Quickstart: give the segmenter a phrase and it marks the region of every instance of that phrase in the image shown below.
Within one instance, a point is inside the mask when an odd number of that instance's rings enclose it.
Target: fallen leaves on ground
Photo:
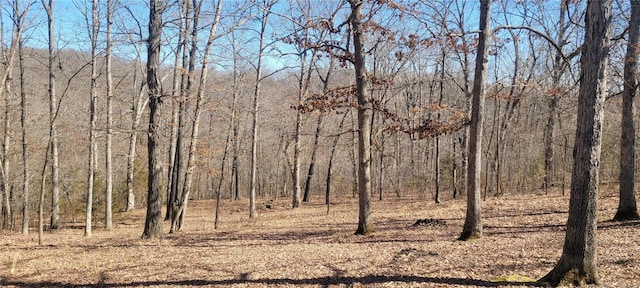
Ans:
[[[357,198],[335,198],[328,215],[320,197],[296,210],[288,208],[289,199],[270,200],[271,210],[262,205],[257,219],[249,221],[246,201],[222,201],[220,229],[214,230],[214,201],[191,201],[184,231],[166,235],[163,240],[142,240],[144,209],[116,215],[115,229],[107,231],[95,224],[93,237],[85,238],[80,224],[67,223],[66,228],[46,233],[43,246],[37,246],[37,231],[27,235],[6,231],[0,231],[0,285],[22,287],[226,286],[243,287],[269,286],[362,287],[519,287],[543,276],[554,266],[561,253],[567,215],[568,196],[525,194],[490,197],[483,202],[484,238],[467,242],[455,241],[461,231],[465,213],[465,199],[448,199],[439,205],[422,198],[390,198],[373,202],[372,216],[377,233],[367,236],[357,236],[353,234],[357,226]],[[612,192],[599,197],[598,270],[604,287],[637,287],[640,283],[640,246],[636,243],[640,232],[640,221],[609,222],[615,213],[617,199]],[[413,226],[421,218],[424,225]]]

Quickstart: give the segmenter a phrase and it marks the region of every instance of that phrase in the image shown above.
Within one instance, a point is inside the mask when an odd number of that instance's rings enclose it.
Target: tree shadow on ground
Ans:
[[[533,282],[494,282],[482,280],[465,278],[435,277],[430,277],[395,275],[390,276],[380,275],[369,275],[361,277],[349,277],[329,276],[305,279],[275,278],[249,279],[248,275],[242,274],[236,278],[221,280],[197,280],[153,281],[143,281],[123,283],[111,283],[77,284],[51,281],[33,282],[25,282],[18,280],[0,279],[0,285],[6,286],[25,287],[124,287],[169,286],[225,286],[246,284],[265,285],[320,285],[326,287],[330,285],[351,285],[355,284],[370,285],[389,283],[405,283],[428,284],[454,285],[463,286],[488,287],[500,287],[508,285],[515,285],[533,287],[544,287],[546,286]]]
[[[563,224],[545,224],[543,225],[523,225],[519,226],[511,225],[484,225],[485,233],[488,235],[495,235],[518,234],[525,234],[545,232],[558,232],[562,231],[567,226]]]

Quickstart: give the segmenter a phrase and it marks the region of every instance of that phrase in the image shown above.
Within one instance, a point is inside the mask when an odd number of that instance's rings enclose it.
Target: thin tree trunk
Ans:
[[[318,117],[316,124],[316,128],[314,136],[314,139],[311,156],[306,179],[303,197],[303,202],[308,202],[309,198],[310,190],[316,163],[317,152],[319,144],[319,137],[322,130],[322,121],[323,117],[322,112]]]
[[[299,83],[297,99],[296,115],[294,133],[294,148],[293,171],[293,192],[292,207],[296,208],[300,207],[301,203],[300,171],[301,167],[300,160],[301,155],[300,148],[300,132],[302,124],[301,123],[301,112],[299,108],[302,103],[305,92],[305,86],[304,82],[306,78],[304,77],[306,60],[305,60],[304,52],[300,57],[300,62],[301,62]],[[306,194],[304,196],[309,197]]]
[[[23,40],[19,38],[19,46],[18,50],[19,56],[20,101],[21,114],[20,118],[21,132],[23,172],[23,192],[27,200],[30,193],[29,180],[30,180],[29,173],[29,153],[27,135],[26,118],[27,112],[26,110],[28,106],[26,97],[25,84],[26,80],[25,76],[24,53]],[[28,213],[24,213],[24,217],[28,219]],[[28,206],[28,201],[25,200],[24,206]],[[18,25],[22,25],[22,20],[21,18]],[[22,226],[28,228],[28,221],[26,225]],[[23,234],[28,234],[23,229]]]
[[[222,0],[218,0],[215,13],[215,19],[211,26],[209,33],[209,37],[205,48],[199,82],[196,94],[196,101],[194,114],[194,118],[192,122],[192,131],[190,140],[190,144],[186,169],[185,181],[180,202],[181,205],[172,222],[172,232],[175,230],[180,231],[183,227],[191,186],[194,171],[196,167],[197,142],[199,135],[199,125],[205,88],[207,84],[208,67],[211,47],[216,37],[216,31],[219,21],[222,4]],[[195,47],[198,44],[192,43]],[[201,7],[197,7],[198,12]],[[198,26],[194,24],[194,29]],[[194,6],[194,11],[197,9]],[[197,22],[194,18],[194,23]]]
[[[162,153],[160,147],[160,121],[161,95],[159,71],[160,67],[161,38],[163,25],[162,16],[166,3],[162,0],[151,0],[150,5],[149,28],[148,49],[147,56],[147,82],[149,97],[149,105],[150,109],[149,120],[148,143],[148,156],[149,166],[148,187],[147,208],[144,231],[142,237],[143,239],[159,238],[163,238],[161,209],[162,203],[161,195],[162,177],[162,167],[161,163]]]
[[[250,188],[250,219],[257,218],[256,203],[257,167],[257,161],[258,135],[259,129],[258,125],[259,121],[259,100],[262,77],[262,63],[264,54],[267,23],[271,7],[275,2],[267,2],[267,0],[262,2],[264,5],[261,18],[260,27],[259,42],[256,69],[256,77],[254,89],[253,106],[252,110],[253,114],[252,127],[252,134],[251,141],[252,145],[251,152],[251,165]]]
[[[333,142],[331,146],[330,155],[328,163],[326,180],[325,203],[327,208],[326,211],[329,215],[330,207],[331,181],[332,175],[331,171],[333,166],[333,162],[336,150],[337,145],[341,134],[337,134],[339,135],[334,136]],[[347,116],[348,112],[345,112],[342,118],[336,133],[340,133],[344,125],[345,120]]]
[[[180,211],[183,205],[182,201],[183,197],[182,193],[186,191],[186,182],[185,177],[187,173],[183,173],[186,164],[185,162],[189,156],[185,160],[183,153],[188,153],[186,140],[187,122],[189,107],[189,101],[193,84],[193,79],[195,75],[198,32],[199,15],[202,2],[194,1],[192,9],[187,0],[185,13],[184,14],[186,18],[184,30],[191,29],[188,41],[185,35],[185,45],[183,57],[183,63],[187,68],[187,73],[182,75],[181,90],[178,108],[178,118],[176,138],[176,150],[172,174],[171,190],[168,194],[167,215],[171,222],[170,229],[171,234],[177,229],[177,222],[180,217]],[[190,43],[190,45],[187,54],[187,43]],[[187,27],[191,24],[191,28]]]
[[[171,130],[169,153],[169,167],[167,175],[167,188],[165,220],[170,220],[174,211],[174,204],[177,198],[177,194],[179,190],[180,176],[181,151],[179,147],[181,135],[181,120],[180,116],[187,114],[183,110],[184,101],[186,101],[187,93],[186,88],[191,73],[185,73],[184,70],[189,68],[188,49],[188,32],[192,18],[189,14],[191,9],[191,2],[188,0],[183,0],[180,9],[180,14],[181,18],[180,27],[180,32],[178,36],[177,46],[174,61],[172,95]]]
[[[467,211],[462,233],[459,239],[464,241],[481,237],[483,228],[481,214],[481,156],[482,126],[484,111],[484,102],[486,71],[488,51],[488,43],[491,38],[491,0],[481,0],[479,24],[480,29],[473,87],[472,94],[472,111],[469,132],[468,154],[469,158],[467,171],[468,175],[467,182]]]
[[[131,107],[132,113],[132,118],[131,131],[129,137],[129,142],[126,183],[127,187],[127,194],[126,211],[129,212],[135,209],[134,179],[134,175],[135,165],[138,130],[141,119],[142,118],[143,110],[146,106],[149,98],[144,96],[145,92],[143,84],[139,88],[139,92],[136,99],[135,94],[133,100],[135,104]],[[134,90],[137,89],[136,84],[137,73],[134,74],[133,86]]]
[[[623,98],[621,126],[622,126],[621,139],[619,187],[619,203],[617,211],[613,219],[617,221],[626,220],[635,220],[640,219],[640,215],[638,215],[635,192],[635,122],[634,124],[635,110],[634,99],[638,89],[637,78],[637,64],[639,52],[640,24],[640,0],[631,0],[632,10],[629,25],[629,40],[625,57]]]
[[[29,4],[22,12],[18,11],[17,1],[14,1],[12,8],[12,19],[14,26],[9,56],[7,57],[3,49],[3,58],[4,70],[0,79],[0,93],[6,92],[7,96],[11,94],[10,89],[11,82],[9,77],[12,72],[15,57],[17,53],[19,44],[22,38],[23,18],[29,9]],[[12,188],[9,181],[10,166],[9,161],[10,132],[10,124],[9,111],[8,106],[10,108],[9,97],[5,96],[5,102],[7,106],[4,114],[5,118],[4,124],[5,132],[4,136],[2,172],[3,182],[3,189],[5,194],[6,216],[9,220],[10,226],[13,226],[13,210],[11,206],[12,200]],[[23,235],[28,233],[28,217],[24,217],[28,214],[28,205],[23,205]],[[29,201],[23,201],[26,203]]]
[[[39,221],[38,230],[38,241],[40,246],[44,245],[43,244],[44,232],[44,204],[46,188],[46,174],[49,157],[45,157],[41,175],[41,184],[39,204],[39,213],[38,217]],[[49,141],[46,150],[45,155],[48,155],[51,147],[51,142],[52,136],[50,133],[49,137]]]
[[[51,173],[52,177],[51,182],[51,194],[52,198],[51,205],[50,229],[58,229],[60,225],[59,190],[59,168],[57,130],[56,120],[57,116],[57,101],[56,88],[55,57],[55,44],[54,5],[54,0],[49,0],[48,5],[46,4],[45,0],[41,0],[43,6],[47,14],[48,26],[48,49],[49,99],[49,125],[51,140]]]
[[[89,133],[89,160],[87,190],[85,227],[84,236],[89,238],[92,234],[92,219],[93,197],[93,193],[95,181],[95,174],[97,146],[96,135],[96,111],[97,89],[97,70],[98,66],[97,59],[97,45],[99,29],[98,0],[92,0],[92,21],[90,29],[91,47],[91,69],[90,92],[89,115],[90,120]]]
[[[587,7],[585,19],[586,30],[580,64],[580,85],[578,97],[578,111],[574,151],[574,166],[572,176],[567,229],[562,254],[556,266],[545,276],[539,281],[556,286],[581,286],[589,284],[598,284],[599,279],[596,267],[597,262],[596,251],[597,204],[598,192],[600,155],[601,148],[604,99],[607,92],[607,73],[609,45],[608,35],[610,30],[612,0],[587,2]]]
[[[4,217],[3,228],[10,228],[13,226],[12,215],[12,206],[10,194],[10,190],[11,190],[9,177],[10,169],[9,152],[11,135],[10,134],[11,119],[9,113],[11,105],[9,96],[11,88],[11,84],[10,81],[5,81],[6,93],[4,89],[0,91],[0,93],[4,94],[5,104],[3,116],[4,116],[3,127],[4,128],[2,157],[2,177],[3,203],[3,215]],[[2,59],[5,64],[4,68],[10,75],[12,67],[7,62],[6,55],[3,47],[2,50]],[[2,39],[2,43],[4,43],[4,37],[0,34],[0,39]],[[0,21],[1,17],[2,13],[0,13]]]
[[[551,96],[548,103],[547,121],[544,132],[545,174],[543,181],[543,188],[547,194],[548,193],[548,189],[552,184],[554,180],[554,161],[555,151],[553,141],[555,137],[556,121],[558,105],[561,95],[559,95],[561,90],[560,81],[566,67],[567,67],[559,50],[555,55],[553,69],[552,84],[555,91]],[[559,27],[557,42],[558,47],[562,48],[566,45],[565,36],[566,29],[565,20],[565,15],[567,11],[568,0],[562,0],[560,3],[560,15],[558,27]]]
[[[112,202],[113,180],[112,153],[113,123],[113,103],[112,105],[113,97],[112,59],[112,49],[113,45],[112,40],[112,16],[113,4],[111,0],[107,0],[107,24],[106,47],[106,67],[107,89],[107,123],[105,155],[105,175],[106,179],[105,204],[105,229],[109,230],[112,229]]]

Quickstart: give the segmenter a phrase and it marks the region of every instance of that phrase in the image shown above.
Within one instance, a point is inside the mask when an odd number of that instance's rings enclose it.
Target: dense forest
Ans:
[[[227,1],[217,0],[135,1],[121,0],[65,1],[44,0],[32,2],[3,0],[1,9],[0,126],[0,161],[1,227],[8,230],[22,229],[23,234],[59,229],[67,224],[84,222],[85,236],[91,236],[94,225],[111,229],[113,214],[147,208],[144,238],[163,237],[162,225],[169,225],[171,233],[182,230],[189,200],[208,199],[235,201],[248,198],[247,218],[258,218],[256,203],[286,198],[294,209],[308,202],[325,202],[328,212],[333,199],[349,197],[360,199],[356,235],[374,232],[370,201],[414,195],[436,203],[466,196],[468,209],[461,240],[482,237],[480,202],[488,197],[527,193],[571,195],[571,206],[587,208],[569,212],[568,237],[582,243],[565,243],[565,247],[581,247],[583,260],[566,256],[545,279],[557,283],[578,264],[575,283],[597,281],[597,274],[589,262],[595,203],[598,183],[620,183],[620,204],[616,220],[638,219],[635,196],[635,106],[640,1],[500,0],[411,0],[259,0]]]

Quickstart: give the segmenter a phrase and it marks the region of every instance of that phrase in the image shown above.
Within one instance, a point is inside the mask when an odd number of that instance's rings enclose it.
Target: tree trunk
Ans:
[[[257,167],[259,120],[259,100],[262,77],[262,63],[264,54],[267,23],[271,8],[274,3],[272,0],[263,0],[264,5],[261,17],[259,36],[259,42],[256,69],[256,74],[254,90],[253,105],[252,133],[251,134],[251,165],[250,188],[250,219],[257,218],[256,203]]]
[[[4,69],[0,79],[0,93],[4,93],[6,87],[6,94],[10,96],[10,75],[12,72],[15,57],[17,53],[19,44],[22,38],[23,24],[23,20],[30,7],[30,3],[23,11],[18,11],[18,2],[16,0],[11,7],[12,19],[14,26],[12,33],[12,39],[8,58],[3,49],[2,52]],[[4,191],[5,201],[5,224],[9,223],[9,226],[13,226],[12,191],[12,187],[9,180],[10,167],[9,162],[10,131],[11,131],[10,125],[9,108],[11,104],[8,96],[5,96],[6,108],[5,106],[4,132],[2,176],[2,187]],[[23,217],[23,234],[28,234],[28,217]],[[23,205],[23,216],[28,215],[28,205]],[[28,199],[24,199],[26,204]],[[0,24],[0,28],[4,26]],[[1,35],[0,39],[4,39]]]
[[[309,197],[311,186],[312,181],[315,169],[317,152],[319,144],[319,137],[322,130],[322,121],[323,117],[322,112],[318,117],[316,124],[316,129],[314,135],[314,140],[312,148],[312,152],[306,178],[304,191],[303,198],[303,202],[309,202]]]
[[[91,33],[90,37],[91,43],[91,70],[90,91],[89,116],[90,120],[89,133],[89,151],[88,153],[89,159],[87,190],[85,227],[84,236],[89,238],[92,234],[92,219],[93,197],[93,193],[95,181],[95,171],[97,154],[96,127],[96,114],[98,65],[97,60],[97,45],[99,29],[98,0],[92,0],[92,21],[90,29]]]
[[[300,132],[302,124],[301,123],[301,112],[299,108],[302,103],[305,92],[304,76],[305,72],[305,66],[306,62],[303,53],[300,57],[300,62],[301,62],[299,83],[297,99],[296,115],[294,133],[294,144],[293,175],[293,192],[292,207],[296,208],[300,207],[301,203],[300,170],[301,169],[300,158]],[[307,197],[309,196],[305,194]]]
[[[26,125],[27,121],[27,112],[26,110],[28,106],[26,97],[25,84],[25,75],[24,54],[23,39],[18,38],[19,43],[18,46],[19,62],[20,96],[20,106],[21,110],[20,117],[22,148],[23,176],[23,192],[26,198],[24,205],[28,205],[28,196],[30,193],[29,160],[29,152],[27,136],[27,129]],[[17,25],[22,25],[22,16],[21,16]],[[24,217],[28,219],[28,213],[24,213]],[[27,227],[28,227],[28,223],[22,227]],[[24,229],[22,234],[26,234]]]
[[[162,202],[161,196],[162,176],[162,168],[161,163],[162,153],[160,147],[160,114],[162,91],[161,91],[159,74],[162,27],[162,14],[165,8],[165,2],[162,0],[150,0],[150,6],[148,47],[147,56],[147,82],[149,97],[149,106],[150,110],[149,119],[148,144],[148,156],[149,166],[147,208],[144,231],[142,237],[143,239],[159,238],[163,238],[161,210]]]
[[[5,82],[6,91],[0,89],[0,93],[5,93],[4,122],[3,154],[2,173],[2,188],[4,192],[4,226],[6,228],[11,228],[14,224],[12,220],[13,218],[12,212],[13,210],[10,192],[12,188],[10,184],[10,164],[9,157],[11,133],[11,118],[9,113],[11,105],[9,94],[11,94],[11,80]],[[12,67],[7,63],[4,68],[10,80],[12,77]],[[4,56],[3,61],[7,60]],[[25,226],[23,221],[23,227]],[[28,234],[28,227],[27,232]]]
[[[638,89],[637,78],[637,64],[639,52],[640,22],[640,0],[631,0],[632,10],[629,25],[629,40],[625,57],[624,76],[624,83],[621,127],[622,125],[620,158],[619,191],[619,203],[617,211],[614,217],[615,221],[628,220],[635,220],[640,219],[640,215],[638,215],[635,192],[635,127],[634,118],[635,114],[634,99]]]
[[[599,282],[596,267],[596,252],[597,202],[604,99],[607,92],[607,74],[609,43],[608,37],[611,20],[611,0],[605,1],[588,1],[585,19],[586,30],[581,59],[580,85],[578,97],[578,114],[574,150],[574,164],[572,176],[568,218],[566,235],[562,254],[559,261],[551,272],[539,281],[557,286],[596,284]]]
[[[127,188],[126,211],[129,212],[135,210],[135,198],[133,182],[134,176],[138,130],[141,119],[149,98],[144,96],[145,92],[144,89],[144,85],[141,84],[136,98],[134,93],[133,100],[135,104],[131,107],[132,113],[132,119],[131,129],[129,137],[129,146],[127,160],[127,169],[126,184]],[[136,87],[137,72],[134,75],[133,85],[134,91],[139,88]]]
[[[548,189],[552,184],[554,180],[554,157],[555,151],[553,143],[555,131],[558,103],[562,95],[557,95],[561,90],[560,84],[561,78],[567,66],[562,58],[561,51],[557,51],[555,56],[553,68],[552,84],[554,92],[551,96],[548,103],[547,122],[544,132],[544,149],[545,161],[544,159],[545,175],[543,181],[543,188],[547,194]],[[562,0],[560,3],[560,16],[558,25],[559,29],[556,43],[561,50],[566,45],[565,36],[566,25],[565,24],[565,15],[567,11],[568,0]]]
[[[50,229],[55,229],[59,228],[60,224],[59,193],[59,168],[58,151],[57,128],[56,122],[57,112],[56,77],[55,68],[55,44],[54,5],[54,0],[49,0],[47,5],[45,0],[41,0],[43,6],[47,14],[48,26],[48,48],[49,98],[49,125],[51,140],[51,171],[52,175],[51,184],[51,194],[52,198],[51,205]]]
[[[367,235],[375,231],[372,221],[371,212],[371,140],[371,126],[372,110],[368,87],[369,81],[366,68],[364,45],[365,43],[362,10],[363,1],[353,0],[349,0],[351,8],[351,14],[350,21],[353,35],[355,75],[356,79],[356,94],[358,102],[357,114],[358,124],[358,183],[359,205],[359,220],[358,227],[355,234],[360,235]]]
[[[172,219],[171,232],[182,230],[187,208],[193,175],[196,165],[197,142],[199,135],[199,125],[205,88],[207,84],[207,80],[210,52],[213,42],[216,37],[216,31],[220,16],[221,6],[222,0],[217,2],[214,21],[211,25],[209,37],[205,48],[199,82],[196,94],[196,101],[191,133],[186,170],[185,181],[181,195],[180,206],[177,214],[173,215],[174,219]],[[199,16],[201,1],[197,8],[195,6],[193,10],[198,12],[196,15],[194,12],[194,29],[197,27],[195,19]],[[192,45],[197,46],[195,42]],[[194,40],[198,39],[195,36]]]
[[[106,179],[105,196],[105,229],[109,230],[112,229],[112,202],[113,180],[112,156],[113,120],[113,103],[112,105],[113,97],[112,59],[112,49],[113,45],[111,37],[112,33],[112,16],[113,4],[111,0],[107,0],[107,24],[106,47],[106,63],[107,97],[107,120],[105,152],[105,175]]]
[[[484,100],[486,71],[489,39],[491,39],[491,0],[481,0],[479,25],[480,29],[475,69],[474,81],[472,93],[472,107],[471,120],[469,130],[468,154],[467,183],[467,211],[463,231],[459,239],[464,241],[481,237],[483,229],[481,215],[481,170],[482,126],[484,110]]]
[[[328,215],[330,210],[331,178],[331,174],[333,163],[334,158],[338,141],[340,137],[340,132],[344,125],[345,120],[347,116],[348,112],[346,112],[343,116],[340,123],[337,131],[338,135],[334,136],[333,142],[331,147],[330,154],[328,162],[327,171],[325,193],[325,202],[327,209],[327,213]]]
[[[182,151],[182,126],[185,121],[186,111],[185,103],[190,92],[188,91],[195,61],[190,61],[189,57],[190,53],[195,54],[195,47],[188,49],[189,32],[192,18],[191,14],[191,1],[183,1],[179,11],[180,15],[180,28],[174,60],[171,112],[171,128],[169,154],[169,167],[167,173],[166,205],[165,220],[171,220],[175,211],[175,206],[178,196],[179,186],[181,182],[180,175],[181,175],[182,161],[181,155]]]

